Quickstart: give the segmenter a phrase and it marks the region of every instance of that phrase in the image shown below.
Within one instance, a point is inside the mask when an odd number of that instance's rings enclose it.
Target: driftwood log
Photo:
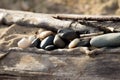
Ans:
[[[120,78],[120,49],[119,47],[115,48],[97,48],[92,49],[88,47],[79,47],[72,49],[58,49],[51,51],[47,51],[40,49],[32,48],[28,48],[24,50],[21,49],[16,47],[12,47],[14,48],[4,49],[0,49],[0,80],[51,80],[119,80]],[[100,31],[104,31],[99,33],[84,34],[80,36],[81,38],[94,36],[104,34],[102,33],[109,29],[110,32],[114,32],[112,30],[107,27],[111,27],[114,29],[119,29],[120,22],[120,16],[88,16],[84,15],[56,14],[44,14],[28,12],[21,11],[17,11],[0,9],[0,23],[6,25],[17,24],[26,27],[38,27],[48,29],[56,32],[58,29],[65,28],[71,28],[75,30],[80,30],[89,29],[94,32],[96,29],[93,28],[94,24],[102,24],[98,26],[100,26],[104,28],[104,29],[96,31],[96,32]],[[93,24],[92,27],[87,26],[83,27],[80,23],[84,23],[84,25],[87,25],[86,21]],[[95,28],[100,28],[96,25],[97,27]]]

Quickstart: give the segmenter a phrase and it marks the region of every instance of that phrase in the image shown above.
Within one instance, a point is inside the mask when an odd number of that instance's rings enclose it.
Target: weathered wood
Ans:
[[[80,26],[82,25],[78,23],[76,26],[76,23],[72,23],[72,21],[68,21],[56,19],[51,16],[53,14],[41,14],[29,12],[19,11],[8,10],[0,9],[0,15],[2,15],[1,19],[0,17],[2,23],[9,25],[14,23],[16,24],[28,26],[34,26],[47,29],[54,31],[57,31],[58,29],[65,28],[79,29],[80,30],[86,29],[86,27]]]
[[[50,51],[47,51],[42,49],[32,48],[23,49],[16,47],[12,47],[14,48],[10,48],[9,51],[12,52],[10,51],[23,52],[31,52],[39,54],[43,54],[44,56],[44,54],[55,55],[77,55],[86,54],[89,53],[85,51],[88,51],[86,49],[88,48],[83,47],[79,47],[71,49],[58,49]]]
[[[120,16],[112,16],[98,15],[82,15],[68,14],[57,14],[52,16],[55,18],[60,19],[64,19],[77,20],[81,20],[94,21],[120,21]]]

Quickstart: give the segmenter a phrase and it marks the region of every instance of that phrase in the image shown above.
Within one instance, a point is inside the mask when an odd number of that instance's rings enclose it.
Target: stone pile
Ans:
[[[120,46],[120,33],[110,33],[97,36],[93,37],[94,38],[81,39],[80,37],[81,33],[79,33],[71,29],[60,29],[56,32],[58,33],[55,33],[51,31],[43,31],[39,33],[38,33],[35,35],[30,36],[27,38],[25,38],[25,37],[21,39],[18,43],[18,47],[22,48],[23,49],[27,48],[28,47],[35,47],[39,49],[50,50],[52,50],[62,48],[69,48],[69,49],[77,47],[85,46],[87,47],[92,46],[100,48],[101,47],[116,47]]]
[[[36,34],[38,35],[33,35],[28,37],[28,38],[25,37],[21,39],[18,43],[18,47],[24,49],[28,47],[35,47],[40,49],[51,50],[57,49],[60,48],[73,48],[81,46],[88,46],[89,44],[89,40],[81,40],[80,38],[80,34],[77,32],[71,29],[60,29],[56,32],[58,33],[51,32],[53,31],[43,31],[39,33]]]

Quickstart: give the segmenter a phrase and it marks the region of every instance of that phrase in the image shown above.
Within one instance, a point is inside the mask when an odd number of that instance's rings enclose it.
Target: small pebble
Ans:
[[[29,47],[30,45],[30,43],[28,39],[24,37],[25,38],[23,38],[17,43],[18,47],[23,49]]]
[[[40,46],[39,46],[41,42],[39,38],[37,38],[33,40],[30,46],[31,47],[35,47],[40,48]]]
[[[90,44],[95,47],[116,47],[120,46],[120,33],[108,33],[110,34],[106,34],[98,36],[97,36],[91,39]]]
[[[81,40],[77,38],[73,40],[73,42],[72,40],[68,46],[68,48],[75,48],[78,44],[80,41]]]
[[[46,46],[51,45],[53,44],[54,36],[49,36],[47,37],[43,40],[42,41],[40,47],[43,49],[45,49]]]
[[[49,50],[48,51],[56,49],[57,48],[53,45],[49,45],[45,47],[45,50]]]
[[[90,46],[90,39],[86,39],[81,41],[80,41],[77,46],[77,47],[84,46]]]
[[[59,35],[58,34],[56,35],[55,36],[53,43],[54,41],[54,45],[56,45],[56,46],[61,48],[65,47],[65,42],[61,39]]]
[[[51,31],[44,31],[42,32],[36,36],[42,40],[51,35],[53,35],[55,34]]]
[[[68,40],[72,40],[78,37],[78,36],[75,31],[69,31],[67,32],[61,33],[59,34],[62,39]]]

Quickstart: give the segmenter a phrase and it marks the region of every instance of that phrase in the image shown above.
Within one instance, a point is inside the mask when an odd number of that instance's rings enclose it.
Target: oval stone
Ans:
[[[106,34],[98,36],[97,36],[91,39],[90,44],[95,47],[115,47],[120,46],[120,33],[108,33],[110,34]]]
[[[57,36],[56,34],[53,42],[55,46],[56,44],[56,46],[61,48],[65,47],[65,42],[61,39],[59,35],[57,33]]]
[[[39,38],[37,38],[33,40],[30,46],[31,47],[35,47],[40,48],[40,46],[39,46],[41,42]]]
[[[42,41],[40,45],[41,48],[44,49],[45,49],[46,46],[51,45],[53,44],[54,36],[49,36],[47,37],[43,40]]]
[[[44,31],[42,32],[36,36],[42,40],[51,35],[53,35],[55,34],[51,31]]]
[[[78,43],[77,47],[84,46],[85,46],[89,47],[90,45],[90,39],[84,39],[86,40],[82,40]]]
[[[72,40],[68,46],[68,48],[75,48],[78,44],[80,41],[80,40],[81,39],[77,38],[73,40],[73,42]]]
[[[57,48],[53,45],[49,45],[45,47],[45,50],[49,50],[48,51],[56,49]]]
[[[28,39],[24,37],[25,38],[23,38],[17,43],[18,47],[23,49],[29,47],[30,45],[30,43]]]
[[[72,40],[78,37],[75,31],[70,31],[62,33],[59,34],[62,39],[67,40]]]

